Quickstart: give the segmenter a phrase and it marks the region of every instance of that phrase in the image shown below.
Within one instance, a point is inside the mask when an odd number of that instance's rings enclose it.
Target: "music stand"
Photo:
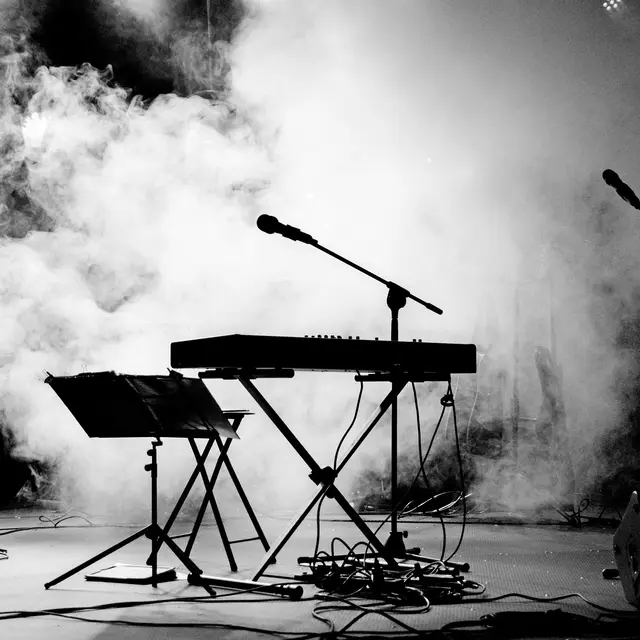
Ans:
[[[135,376],[104,372],[56,377],[50,374],[45,380],[65,404],[89,437],[128,438],[149,437],[155,439],[147,453],[152,461],[143,468],[151,473],[151,523],[131,536],[44,585],[47,589],[84,569],[144,535],[151,539],[151,554],[146,564],[152,567],[146,581],[155,587],[162,579],[158,574],[157,557],[160,546],[165,543],[190,572],[196,576],[202,575],[202,570],[190,559],[189,554],[207,504],[211,505],[232,569],[237,569],[220,514],[212,494],[213,486],[222,462],[227,467],[258,535],[266,550],[268,544],[227,456],[227,452],[232,439],[238,439],[236,431],[242,418],[249,412],[241,411],[223,412],[201,379],[187,378],[172,370],[168,376]],[[162,445],[161,437],[174,437],[187,438],[191,445],[197,465],[165,528],[159,527],[157,508],[157,447]],[[188,550],[182,550],[167,533],[198,475],[202,476],[205,486],[205,494],[197,525],[192,532]],[[212,478],[207,477],[204,463],[214,441],[218,444],[220,455]],[[141,583],[144,579],[138,570],[133,578],[119,577],[118,582]],[[195,438],[210,439],[201,453],[195,443]],[[222,444],[221,436],[228,439]]]

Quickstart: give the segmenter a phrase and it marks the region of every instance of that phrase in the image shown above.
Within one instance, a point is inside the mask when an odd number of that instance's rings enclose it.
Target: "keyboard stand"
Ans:
[[[335,469],[328,467],[321,467],[252,382],[253,378],[268,377],[292,377],[293,372],[285,369],[280,376],[269,370],[218,369],[199,373],[200,378],[237,379],[243,386],[302,459],[311,471],[309,477],[318,487],[310,502],[301,509],[291,521],[288,528],[273,544],[262,559],[252,578],[257,581],[314,507],[324,495],[335,500],[368,541],[379,556],[385,560],[390,567],[397,568],[397,561],[392,552],[374,534],[363,519],[334,484],[339,474],[369,434],[379,422],[409,382],[431,380],[450,380],[449,374],[401,373],[394,373],[392,388],[353,438],[347,449],[342,455]],[[388,380],[393,374],[387,374]]]

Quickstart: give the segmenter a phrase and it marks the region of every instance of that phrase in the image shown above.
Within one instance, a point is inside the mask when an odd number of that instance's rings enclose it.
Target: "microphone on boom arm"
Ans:
[[[315,245],[318,242],[313,237],[299,229],[291,226],[280,223],[276,217],[264,214],[259,216],[256,222],[258,228],[262,231],[269,234],[277,233],[289,239]]]
[[[607,185],[608,185],[615,189],[619,196],[629,204],[640,211],[640,200],[631,188],[625,183],[621,179],[617,173],[610,169],[606,169],[603,173],[602,176]]]

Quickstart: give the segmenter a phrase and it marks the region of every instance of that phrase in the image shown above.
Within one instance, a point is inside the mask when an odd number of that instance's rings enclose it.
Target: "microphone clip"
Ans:
[[[293,241],[298,241],[309,244],[316,245],[319,243],[312,236],[295,227],[288,225],[282,224],[278,219],[273,216],[263,214],[258,218],[257,223],[258,228],[262,231],[269,234],[277,233]]]
[[[279,232],[282,236],[294,241],[298,241],[309,244],[317,244],[317,240],[316,240],[310,235],[295,227],[288,225],[282,225],[282,228]]]

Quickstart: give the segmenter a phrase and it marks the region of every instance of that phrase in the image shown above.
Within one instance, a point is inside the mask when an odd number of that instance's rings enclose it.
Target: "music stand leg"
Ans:
[[[207,503],[211,504],[214,515],[228,559],[231,571],[237,571],[237,565],[231,547],[232,543],[228,537],[220,511],[213,497],[213,490],[223,464],[226,468],[257,534],[265,550],[269,550],[269,544],[238,478],[229,458],[228,453],[232,440],[223,441],[219,434],[214,434],[208,441],[202,452],[198,450],[195,438],[189,438],[189,442],[196,461],[196,466],[191,475],[163,529],[164,533],[169,537],[168,533],[174,523],[199,474],[204,478],[205,494],[184,550],[185,556],[190,556],[207,508]],[[220,454],[208,479],[206,477],[206,469],[205,464],[214,443],[218,446]],[[233,426],[237,427],[243,416],[235,418]],[[164,542],[164,537],[157,542],[158,550]],[[152,563],[152,555],[147,560],[148,565]]]
[[[47,589],[63,581],[111,554],[150,532],[151,526],[149,525],[139,531],[88,560],[70,570],[44,585],[45,589]]]
[[[191,437],[189,441],[196,460],[198,469],[202,478],[205,490],[204,506],[208,502],[210,506],[219,531],[220,536],[227,556],[231,571],[237,571],[237,566],[221,514],[216,501],[213,495],[213,488],[221,465],[217,465],[216,473],[209,479],[204,465],[204,461],[194,441]],[[194,532],[196,532],[199,527],[202,519],[193,530],[189,542],[188,548],[190,552],[195,540]]]
[[[185,553],[190,557],[197,536],[206,511],[208,505],[208,501],[206,495],[203,499],[198,511],[197,515],[188,538],[189,538],[185,547]]]
[[[159,548],[157,543],[158,539],[157,530],[159,529],[157,511],[157,481],[158,475],[157,452],[157,447],[163,445],[159,438],[152,443],[152,448],[146,452],[151,458],[151,463],[144,466],[145,470],[150,472],[151,476],[151,516],[152,522],[148,532],[151,542],[152,587],[157,587],[157,557]]]
[[[179,513],[199,474],[199,470],[196,465],[191,475],[163,528],[163,532],[169,537],[169,532],[175,522]],[[197,527],[195,524],[196,533],[203,518],[206,507],[206,502],[204,499],[196,519]],[[214,443],[213,440],[209,440],[202,453],[203,459],[206,460]],[[191,541],[192,536],[194,539],[187,548],[186,554],[190,555],[191,548],[195,539],[192,531],[189,535]],[[157,549],[159,550],[163,543],[163,540],[159,540]],[[152,559],[151,554],[147,560],[147,564],[151,564]]]
[[[168,534],[176,520],[199,474],[197,466],[193,471],[182,492],[163,528],[164,533]],[[206,445],[202,453],[203,458],[206,459],[214,443],[213,440],[209,440]]]
[[[246,512],[256,532],[257,536],[261,542],[265,550],[269,550],[269,544],[252,507],[227,454],[228,446],[224,449],[219,434],[217,440],[220,451],[220,456],[242,502]]]
[[[152,461],[143,468],[151,473],[151,512],[152,520],[151,524],[125,539],[77,566],[44,585],[45,590],[63,581],[127,545],[145,535],[150,539],[152,549],[150,559],[146,562],[152,566],[152,586],[157,588],[157,556],[160,542],[165,543],[192,574],[201,575],[202,571],[178,546],[162,529],[157,523],[157,478],[158,474],[157,453],[157,447],[163,445],[158,437],[147,452]]]
[[[231,571],[236,572],[238,568],[233,553],[220,511],[215,500],[212,496],[209,496],[208,500],[217,525],[222,543],[224,547]]]
[[[240,498],[259,539],[265,550],[269,550],[269,544],[260,525],[228,456],[228,451],[231,444],[231,440],[223,442],[218,433],[214,437],[220,452],[216,465],[210,477],[207,481],[203,460],[198,464],[198,468],[203,476],[205,487],[205,498],[203,502],[205,508],[207,500],[212,508],[229,562],[231,571],[237,571],[237,565],[231,547],[232,543],[228,538],[221,515],[213,494],[213,489],[223,463],[224,464]],[[186,550],[189,555],[202,520],[205,511],[201,508],[194,526]],[[195,458],[199,460],[198,451],[194,441],[190,440]]]
[[[193,575],[201,575],[202,571],[189,556],[187,556],[183,550],[161,529],[157,526],[157,536],[162,539],[162,542],[167,545],[176,556]]]

